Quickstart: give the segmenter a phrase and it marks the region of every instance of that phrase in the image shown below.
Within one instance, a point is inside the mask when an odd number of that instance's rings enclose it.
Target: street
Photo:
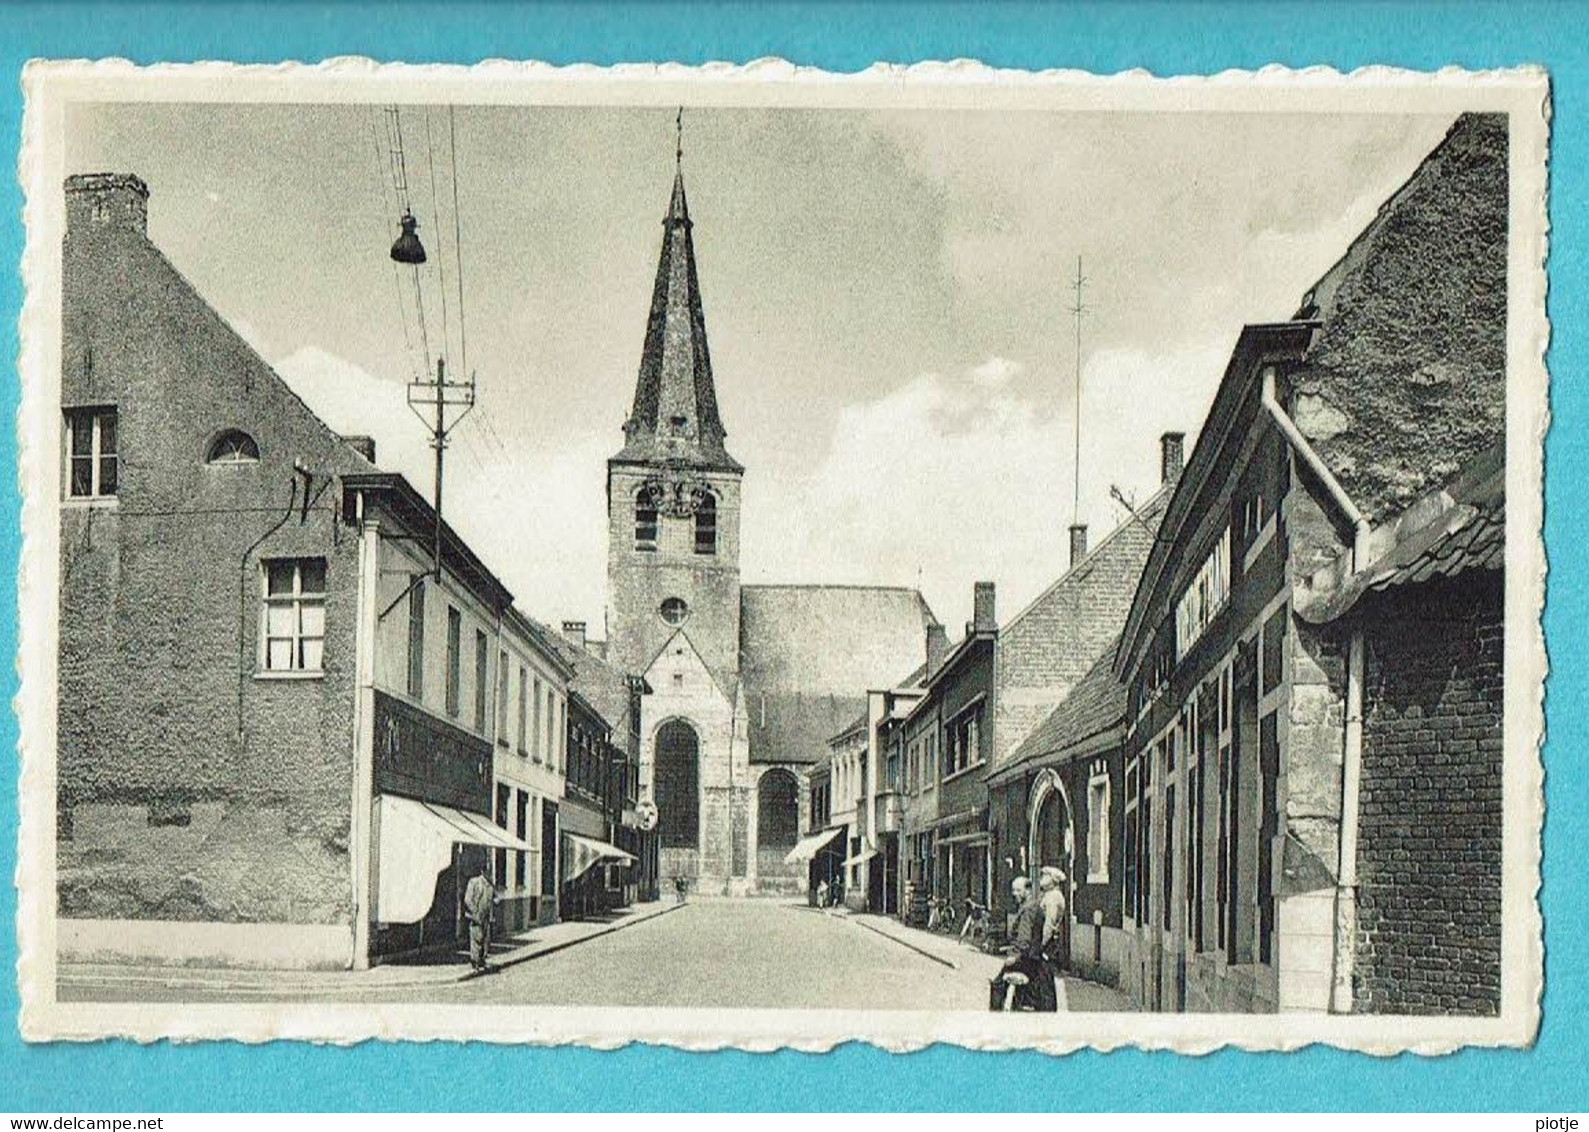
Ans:
[[[278,991],[182,983],[61,987],[62,1001],[337,1001],[736,1008],[986,1010],[988,979],[1000,964],[998,958],[876,918],[826,914],[799,903],[764,900],[699,900],[603,936],[472,979],[383,986],[371,972],[330,976],[313,990],[286,974]],[[1065,994],[1071,1010],[1127,1009],[1120,995],[1093,984],[1067,978]],[[952,968],[879,931],[884,927],[956,963]]]

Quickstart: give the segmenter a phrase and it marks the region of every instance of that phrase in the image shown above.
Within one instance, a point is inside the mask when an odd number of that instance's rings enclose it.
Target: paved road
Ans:
[[[532,1004],[608,1006],[986,1010],[988,978],[998,969],[999,959],[936,938],[928,949],[951,957],[958,967],[948,967],[849,917],[825,914],[798,904],[761,900],[694,902],[603,936],[471,980],[399,987],[373,984],[368,975],[348,974],[308,992],[285,984],[267,992],[227,988],[164,987],[149,983],[62,988],[62,1001],[273,1001]],[[1073,1011],[1130,1009],[1118,992],[1077,980],[1066,979],[1066,1006]]]
[[[800,905],[763,901],[699,901],[617,933],[462,984],[419,992],[423,1001],[687,1007],[986,1009],[986,977],[967,970],[952,970],[849,922]],[[400,996],[412,1002],[414,992]]]

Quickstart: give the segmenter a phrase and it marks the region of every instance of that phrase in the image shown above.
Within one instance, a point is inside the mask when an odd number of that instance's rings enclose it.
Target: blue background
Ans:
[[[508,4],[19,4],[0,7],[0,100],[0,131],[13,169],[21,124],[20,68],[28,57],[125,57],[141,63],[211,59],[263,62],[357,54],[384,60],[470,62],[495,56],[573,62],[749,60],[771,54],[841,72],[887,61],[968,57],[1005,67],[1069,66],[1105,72],[1141,66],[1161,75],[1287,64],[1495,67],[1534,62],[1549,67],[1554,84],[1549,263],[1553,426],[1547,445],[1547,545],[1555,550],[1545,625],[1553,662],[1547,697],[1546,992],[1541,1039],[1527,1052],[1470,1052],[1439,1059],[1378,1059],[1321,1049],[1283,1056],[1226,1052],[1198,1059],[1132,1051],[1054,1059],[1035,1054],[981,1055],[942,1047],[902,1057],[855,1045],[824,1055],[693,1054],[637,1047],[613,1053],[443,1045],[139,1047],[128,1043],[26,1047],[10,1024],[0,1034],[0,1109],[49,1111],[544,1108],[828,1108],[893,1110],[1019,1106],[1121,1109],[1584,1109],[1586,990],[1585,775],[1575,772],[1589,729],[1571,706],[1583,702],[1589,657],[1581,627],[1589,617],[1584,560],[1559,548],[1589,545],[1588,512],[1569,501],[1588,482],[1589,430],[1585,424],[1586,228],[1589,222],[1589,5],[1514,2],[1502,4],[1119,3],[1098,5],[673,4],[515,6]],[[16,358],[22,199],[13,176],[0,178],[0,357]],[[15,430],[0,426],[0,465],[9,489],[0,519],[12,559],[20,548]],[[16,797],[10,786],[0,796],[0,877],[14,876]],[[0,620],[0,657],[15,652],[15,615]],[[13,366],[3,388],[4,410],[15,417],[19,389]],[[0,884],[0,921],[14,923],[15,891]],[[0,1005],[14,1022],[16,986],[0,977]],[[3,714],[0,749],[15,750],[16,720]],[[0,930],[6,972],[15,962],[15,933]],[[15,610],[13,575],[1,571],[5,606]],[[15,694],[15,672],[6,672],[6,698]]]

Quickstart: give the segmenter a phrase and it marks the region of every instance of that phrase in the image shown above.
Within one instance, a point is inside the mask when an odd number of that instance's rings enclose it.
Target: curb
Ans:
[[[660,917],[683,906],[672,904],[637,919],[627,918],[606,926],[603,930],[561,942],[516,958],[509,957],[493,965],[490,972],[465,971],[450,978],[407,979],[360,986],[358,990],[405,990],[454,985],[522,964]],[[155,986],[168,991],[196,990],[202,992],[275,994],[280,993],[280,986],[266,986],[253,982],[219,981],[196,986],[191,980],[156,977],[136,977],[125,980],[117,979],[103,980],[91,978],[74,980],[68,975],[65,979],[80,986],[141,984]],[[339,994],[347,990],[346,986],[305,986],[291,989],[316,998]]]
[[[853,923],[935,962],[954,970],[959,970],[960,966],[957,962],[934,953],[906,939],[883,930],[859,918],[847,917]]]
[[[640,918],[627,918],[606,926],[603,930],[548,946],[524,955],[506,958],[493,964],[485,971],[468,970],[462,973],[455,979],[454,983],[463,983],[491,975],[617,932],[659,918],[685,906],[676,902]]]

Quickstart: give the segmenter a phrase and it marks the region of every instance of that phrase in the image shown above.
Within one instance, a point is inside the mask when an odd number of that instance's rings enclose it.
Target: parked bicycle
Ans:
[[[959,932],[959,942],[987,950],[991,939],[991,910],[989,906],[969,898],[965,898],[966,914]]]

